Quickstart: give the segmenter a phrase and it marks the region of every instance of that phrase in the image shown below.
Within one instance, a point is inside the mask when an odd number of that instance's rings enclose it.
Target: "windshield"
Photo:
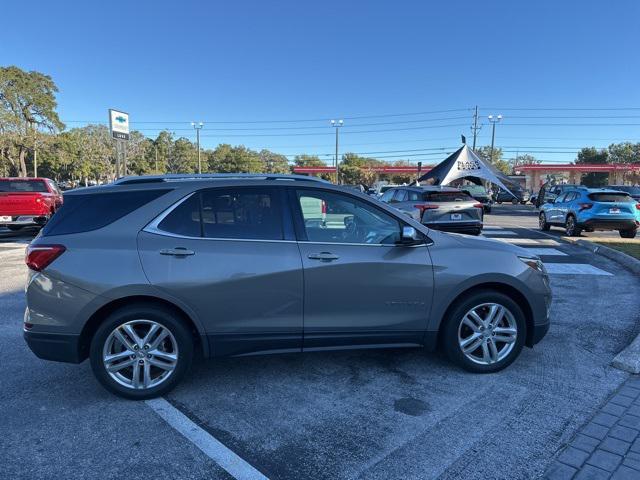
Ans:
[[[0,180],[0,192],[46,192],[48,191],[45,184],[43,180]]]

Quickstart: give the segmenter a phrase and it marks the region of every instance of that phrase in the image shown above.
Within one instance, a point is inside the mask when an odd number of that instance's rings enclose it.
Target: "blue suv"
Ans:
[[[640,225],[640,204],[625,192],[607,189],[592,189],[584,187],[575,187],[541,206],[539,217],[539,225],[541,230],[546,231],[552,226],[564,226],[567,236],[579,236],[582,231],[607,230],[618,230],[621,238],[634,238]]]

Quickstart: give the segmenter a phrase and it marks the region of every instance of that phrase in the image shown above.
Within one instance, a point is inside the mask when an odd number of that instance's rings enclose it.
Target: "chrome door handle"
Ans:
[[[180,257],[193,255],[196,253],[192,250],[189,250],[183,247],[175,247],[177,248],[169,249],[163,249],[158,252],[162,255],[167,255]]]
[[[308,255],[308,259],[312,259],[324,261],[331,261],[339,259],[339,256],[336,255],[329,252],[323,252],[319,253],[313,253]]]

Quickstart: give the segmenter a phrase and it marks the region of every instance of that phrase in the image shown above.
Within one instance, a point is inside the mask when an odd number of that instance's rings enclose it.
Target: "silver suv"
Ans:
[[[205,357],[372,347],[441,347],[452,361],[472,372],[495,372],[512,363],[525,345],[531,347],[547,333],[551,297],[548,278],[540,260],[517,247],[490,240],[450,235],[434,231],[368,196],[307,177],[285,176],[208,175],[190,176],[127,177],[109,185],[67,192],[64,205],[27,248],[28,281],[23,336],[39,358],[78,363],[89,357],[97,379],[109,390],[126,398],[141,399],[161,395],[175,386],[187,371],[196,350]]]
[[[380,201],[387,203],[425,225],[431,228],[446,231],[478,235],[482,232],[484,208],[482,204],[467,193],[455,188],[439,186],[409,186],[390,189],[381,196]]]

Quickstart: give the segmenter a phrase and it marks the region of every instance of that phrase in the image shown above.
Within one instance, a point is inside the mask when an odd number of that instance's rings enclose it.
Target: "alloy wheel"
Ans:
[[[541,213],[539,216],[539,228],[542,230],[544,230],[546,225],[546,217],[544,213]]]
[[[575,229],[575,221],[573,217],[569,216],[566,221],[565,229],[565,233],[569,236],[573,236]]]
[[[504,306],[496,303],[484,303],[471,308],[463,317],[458,328],[458,345],[465,357],[475,363],[483,365],[490,365],[499,362],[507,357],[513,349],[516,343],[518,332],[516,320],[511,311]]]
[[[149,320],[140,319],[129,321],[120,325],[111,332],[104,343],[102,359],[105,370],[111,378],[121,385],[135,390],[146,389],[158,386],[167,380],[175,370],[178,362],[178,344],[170,330],[159,323]]]

